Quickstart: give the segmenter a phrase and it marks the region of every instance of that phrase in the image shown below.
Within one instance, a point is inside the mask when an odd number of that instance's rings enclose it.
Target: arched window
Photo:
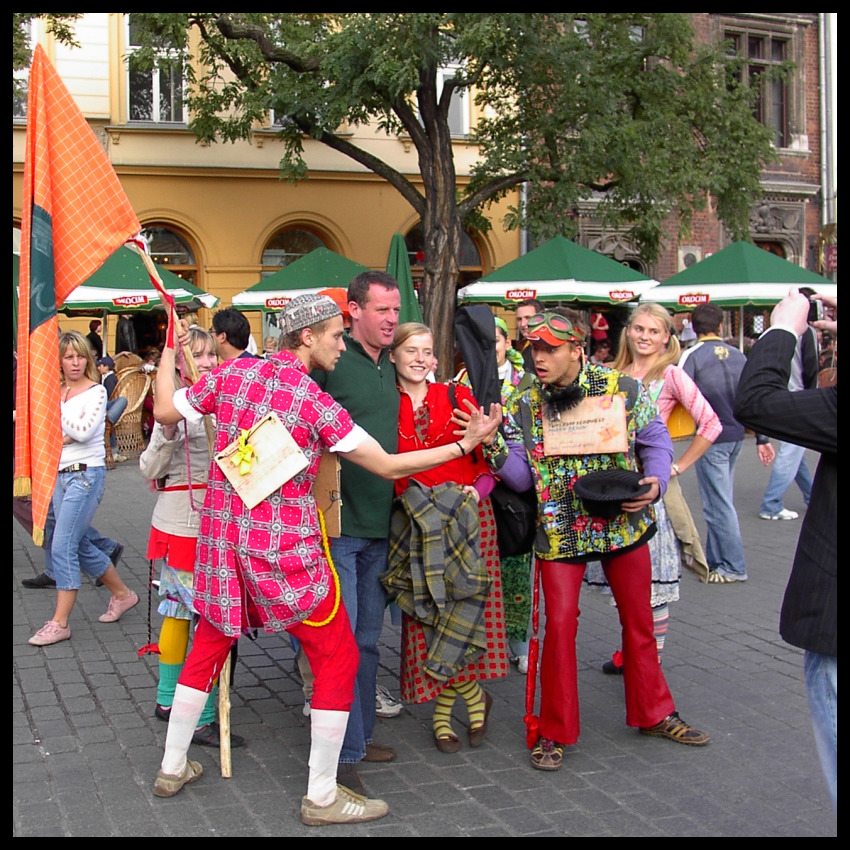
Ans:
[[[470,234],[464,231],[461,236],[459,263],[459,269],[458,288],[483,276],[483,265],[480,252],[475,242]],[[423,265],[425,257],[424,238],[421,222],[409,231],[405,238],[411,265],[411,271],[414,283],[417,288],[424,275]]]
[[[262,276],[267,276],[297,260],[319,247],[326,247],[324,241],[313,232],[297,227],[279,230],[267,243],[262,253]]]
[[[143,226],[142,234],[148,243],[151,257],[155,263],[166,267],[175,274],[193,284],[198,285],[198,270],[195,255],[185,238],[168,226],[154,223]]]

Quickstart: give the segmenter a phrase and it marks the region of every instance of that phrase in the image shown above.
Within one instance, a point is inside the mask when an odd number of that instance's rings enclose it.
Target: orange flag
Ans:
[[[49,505],[55,485],[62,446],[57,310],[72,291],[94,273],[114,251],[141,228],[106,153],[40,45],[35,46],[28,84],[27,126],[23,180],[18,320],[14,496],[32,495],[33,541],[41,546]]]

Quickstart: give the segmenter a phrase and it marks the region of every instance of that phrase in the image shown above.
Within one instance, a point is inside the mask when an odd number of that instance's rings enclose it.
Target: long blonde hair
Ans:
[[[648,383],[658,378],[662,377],[668,365],[677,363],[681,352],[681,348],[676,333],[671,314],[662,305],[652,302],[647,302],[639,305],[632,313],[627,324],[621,332],[618,354],[611,367],[619,371],[625,371],[634,361],[634,356],[628,341],[628,330],[638,316],[647,315],[657,320],[663,325],[669,336],[665,351],[659,354],[655,362],[642,379],[644,383]]]
[[[68,331],[61,333],[59,340],[60,378],[63,384],[65,380],[61,365],[62,358],[70,346],[78,355],[86,358],[85,376],[95,384],[100,384],[100,375],[97,369],[92,348],[87,339],[77,331]]]

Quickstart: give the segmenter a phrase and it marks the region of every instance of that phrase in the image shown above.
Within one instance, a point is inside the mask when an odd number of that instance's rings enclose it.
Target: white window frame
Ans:
[[[470,129],[469,88],[461,90],[455,90],[449,107],[448,118],[450,132],[452,136],[464,137],[469,135]],[[452,78],[459,72],[463,73],[465,68],[460,64],[451,64],[437,69],[436,91],[438,102],[442,95],[445,80]]]
[[[175,99],[175,94],[172,87],[170,99],[174,110],[175,117],[170,119],[161,117],[161,88],[162,74],[158,68],[145,73],[150,74],[151,116],[144,118],[133,118],[132,113],[133,73],[129,65],[129,58],[135,51],[137,47],[130,43],[130,17],[132,13],[126,13],[124,18],[128,60],[126,66],[127,102],[127,117],[129,123],[186,125],[185,105],[183,101],[183,94],[186,90],[187,84],[185,73],[181,73],[179,98]],[[160,56],[164,58],[171,58],[168,51],[161,51]]]

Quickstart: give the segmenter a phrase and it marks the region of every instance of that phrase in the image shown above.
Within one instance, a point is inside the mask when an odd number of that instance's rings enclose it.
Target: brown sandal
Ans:
[[[468,733],[468,738],[470,747],[478,747],[483,743],[487,730],[488,719],[492,706],[493,700],[490,694],[485,691],[485,698],[484,719],[480,726],[473,728],[469,728]]]
[[[666,738],[678,743],[694,746],[706,746],[710,741],[709,735],[689,725],[679,717],[678,713],[674,712],[652,727],[641,727],[639,730],[641,734]]]
[[[448,754],[452,754],[456,753],[461,749],[462,745],[460,740],[447,722],[438,722],[434,724],[433,732],[435,745],[441,752]]]
[[[462,746],[460,739],[453,733],[442,734],[438,737],[435,732],[434,741],[437,749],[446,754],[453,754],[458,752]]]
[[[532,751],[530,759],[533,767],[539,770],[550,771],[558,771],[562,766],[565,746],[547,738],[540,737]]]

